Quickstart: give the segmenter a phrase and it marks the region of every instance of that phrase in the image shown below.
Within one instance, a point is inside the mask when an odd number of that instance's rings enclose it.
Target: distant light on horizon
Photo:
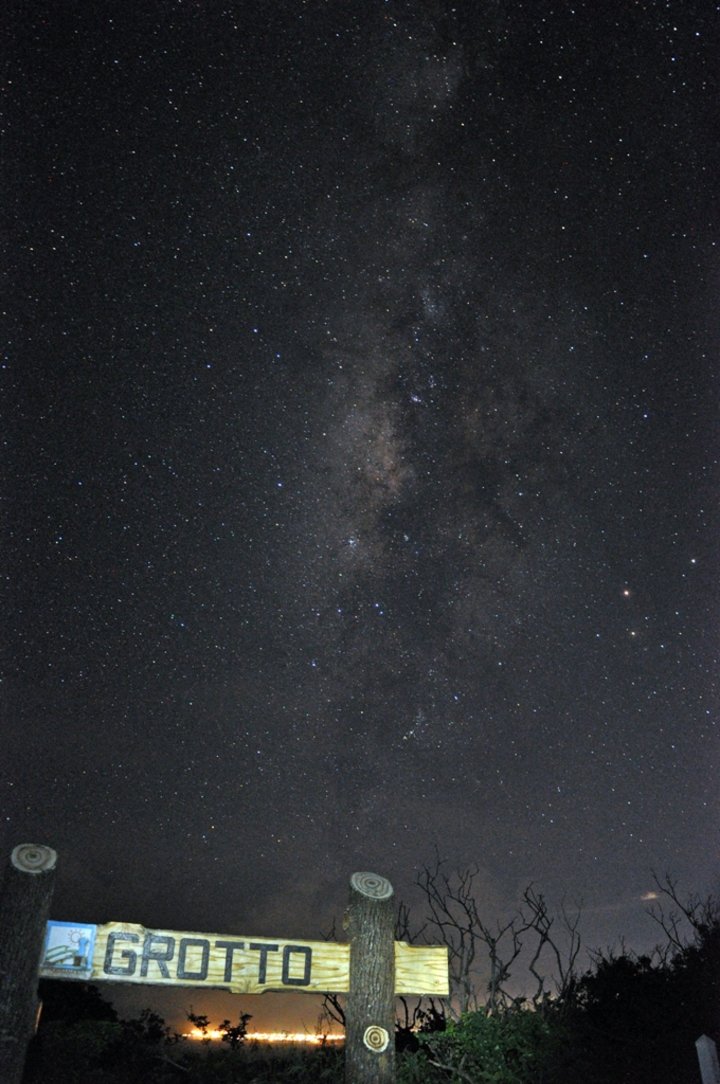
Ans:
[[[244,1041],[249,1042],[272,1043],[300,1043],[314,1045],[321,1045],[327,1042],[344,1042],[344,1034],[335,1033],[318,1035],[305,1032],[295,1033],[276,1031],[278,1032],[251,1032],[246,1034]],[[187,1038],[196,1041],[222,1041],[223,1032],[217,1029],[208,1029],[204,1034],[199,1028],[194,1028],[186,1033]]]

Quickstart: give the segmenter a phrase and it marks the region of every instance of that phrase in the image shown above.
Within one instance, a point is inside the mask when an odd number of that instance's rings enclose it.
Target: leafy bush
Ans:
[[[440,1079],[456,1081],[471,1081],[475,1084],[533,1084],[547,1078],[548,1070],[563,1058],[565,1031],[560,1017],[553,1013],[539,1013],[517,1007],[490,1015],[480,1011],[464,1014],[458,1022],[449,1024],[445,1032],[420,1038],[431,1067],[443,1069]]]

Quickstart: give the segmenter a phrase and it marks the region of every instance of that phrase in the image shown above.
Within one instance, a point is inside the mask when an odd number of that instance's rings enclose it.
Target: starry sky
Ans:
[[[508,913],[532,879],[552,899],[584,899],[587,944],[658,939],[643,912],[653,869],[671,871],[689,892],[718,888],[718,345],[720,341],[718,10],[714,3],[541,0],[452,5],[448,0],[161,0],[10,3],[1,15],[9,41],[3,162],[6,331],[3,354],[5,542],[1,802],[3,844],[50,843],[60,854],[53,918],[318,939],[344,907],[350,872],[367,868],[388,876],[405,899],[436,846],[453,867],[475,860],[487,916]],[[303,1013],[266,995],[242,1006],[262,1025]]]

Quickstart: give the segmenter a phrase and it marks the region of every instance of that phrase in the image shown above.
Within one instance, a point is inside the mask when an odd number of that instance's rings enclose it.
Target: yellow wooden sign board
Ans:
[[[136,924],[114,922],[96,927],[91,967],[85,969],[81,977],[86,980],[161,985],[223,988],[235,993],[253,994],[268,991],[327,992],[346,993],[350,987],[349,944],[258,938],[189,932],[149,930]],[[448,950],[441,946],[413,946],[403,942],[395,942],[395,994],[449,996]],[[47,951],[39,973],[44,977],[71,977],[66,968],[62,970]]]

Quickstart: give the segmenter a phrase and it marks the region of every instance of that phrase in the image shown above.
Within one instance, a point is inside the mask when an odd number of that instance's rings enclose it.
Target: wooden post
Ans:
[[[702,1084],[720,1084],[720,1065],[719,1065],[716,1045],[714,1041],[706,1035],[702,1035],[695,1043],[699,1061],[702,1080]]]
[[[352,874],[350,885],[350,901],[347,919],[350,947],[350,988],[346,1009],[345,1084],[395,1084],[394,990],[394,929],[395,919],[392,884],[383,877],[372,873],[361,872]]]
[[[5,872],[0,895],[0,1080],[5,1084],[19,1084],[22,1077],[28,1043],[33,1035],[37,1008],[38,973],[52,896],[57,855],[49,846],[22,843],[13,849]]]

